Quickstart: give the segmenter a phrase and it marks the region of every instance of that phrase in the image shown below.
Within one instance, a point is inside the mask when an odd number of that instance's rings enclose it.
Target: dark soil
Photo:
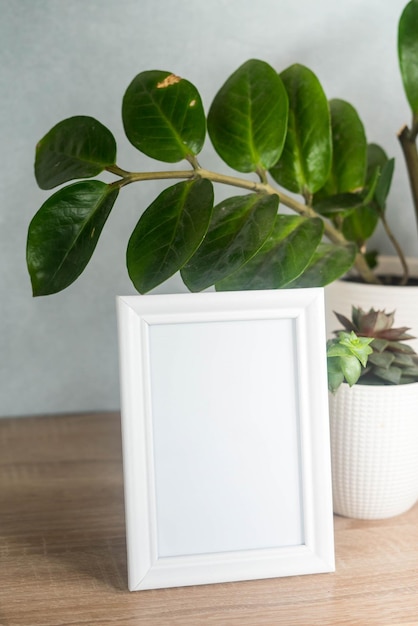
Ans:
[[[399,276],[391,275],[385,275],[383,276],[379,275],[378,277],[380,281],[381,281],[383,285],[392,286],[399,286],[400,278]],[[353,282],[362,283],[366,282],[361,279],[361,278],[354,276],[348,277],[342,279],[348,282]],[[418,277],[410,277],[405,287],[410,286],[418,286]]]

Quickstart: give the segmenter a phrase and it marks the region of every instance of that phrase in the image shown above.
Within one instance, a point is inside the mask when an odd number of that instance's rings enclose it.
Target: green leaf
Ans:
[[[376,269],[378,264],[378,260],[379,254],[377,250],[372,250],[370,251],[365,251],[367,252],[363,255],[367,264],[370,269]]]
[[[333,217],[336,215],[342,216],[351,214],[356,209],[362,206],[364,200],[359,194],[353,193],[343,193],[325,197],[319,200],[315,199],[313,206],[316,212],[327,217]]]
[[[344,381],[344,375],[342,371],[340,366],[339,359],[333,357],[327,359],[328,381],[328,388],[332,393],[336,393],[335,392]]]
[[[380,172],[385,164],[389,160],[385,152],[382,147],[374,143],[370,143],[372,144],[368,144],[367,151],[367,169],[366,180],[369,187],[371,180],[375,177],[376,171]]]
[[[371,338],[359,337],[353,332],[348,333],[343,331],[338,334],[338,338],[332,339],[327,341],[327,352],[328,386],[333,393],[345,379],[350,386],[354,385],[358,380],[362,372],[362,368],[366,366],[369,355],[373,353],[373,351],[369,344],[372,340]]]
[[[418,378],[418,367],[417,365],[413,365],[413,366],[402,369],[402,376],[412,377],[413,379],[417,380]]]
[[[322,287],[336,280],[346,273],[353,265],[356,254],[356,246],[352,245],[344,246],[338,246],[333,244],[321,243],[317,248],[308,267],[304,271],[299,278],[295,279],[289,286],[290,288],[313,287]]]
[[[273,230],[258,253],[239,270],[224,280],[216,284],[216,289],[220,291],[246,289],[274,289],[284,287],[302,273],[312,257],[317,246],[321,240],[323,232],[323,221],[319,218],[304,218],[299,216],[277,215]]]
[[[100,181],[94,180],[75,183],[58,191],[43,204],[30,223],[27,244],[27,264],[31,279],[34,296],[47,295],[59,292],[74,282],[83,271],[91,258],[103,227],[118,195],[118,190]]]
[[[35,176],[40,189],[49,189],[71,180],[95,176],[101,172],[108,166],[114,164],[116,159],[116,142],[111,132],[93,117],[75,116],[62,121],[52,128],[37,144],[35,160]]]
[[[374,340],[369,337],[358,337],[352,330],[350,333],[344,332],[339,332],[339,339],[340,345],[346,347],[350,352],[353,355],[358,359],[363,367],[366,367],[369,355],[373,355],[373,349],[369,344]]]
[[[386,349],[389,344],[389,341],[385,339],[377,338],[373,338],[373,348],[375,352],[382,352]]]
[[[204,240],[191,259],[183,268],[181,272],[184,283],[192,291],[200,291],[223,279],[238,269],[257,253],[272,229],[277,212],[279,200],[277,195],[263,195],[252,194],[248,195],[232,197],[220,203],[214,208],[210,225]]]
[[[122,115],[125,132],[130,142],[139,150],[148,156],[164,162],[173,163],[197,154],[202,150],[206,131],[206,121],[200,95],[197,90],[190,82],[166,71],[153,70],[140,73],[132,81],[125,93],[122,105]]]
[[[362,369],[367,361],[367,357],[371,350],[368,346],[358,341],[359,339],[363,342],[363,338],[359,338],[353,333],[340,333],[339,338],[327,341],[327,355],[328,387],[333,393],[344,380],[351,386],[357,382],[362,372]]]
[[[278,75],[272,67],[266,63],[258,60],[249,60],[231,75],[215,96],[208,115],[208,131],[215,150],[229,166],[241,172],[251,172],[268,169],[277,161],[282,151],[286,134],[288,113],[288,101],[285,89]]]
[[[339,339],[332,339],[327,342],[327,357],[343,357],[348,355],[352,355],[351,350],[345,345],[340,343]]]
[[[386,382],[393,384],[400,384],[402,374],[402,370],[397,367],[383,368],[377,367],[373,367],[373,374],[380,379]]]
[[[390,350],[400,353],[407,354],[414,354],[414,349],[409,345],[401,341],[391,341],[389,342]]]
[[[394,355],[388,352],[373,352],[369,357],[369,362],[376,366],[380,368],[384,368],[386,369],[390,367],[394,361],[395,357]]]
[[[380,146],[371,143],[367,147],[367,162],[366,183],[365,192],[362,194],[364,199],[364,204],[370,204],[370,202],[375,201],[376,189],[382,170],[387,162],[388,159],[384,151]]]
[[[127,250],[127,264],[129,275],[136,289],[141,293],[146,293],[163,282],[183,267],[194,253],[201,243],[209,225],[213,204],[213,186],[207,179],[197,179],[181,182],[164,190],[146,210],[141,217],[130,238]]]
[[[393,353],[394,358],[393,363],[396,365],[402,366],[403,368],[416,367],[414,360],[414,359],[411,354],[407,354]]]
[[[418,39],[417,35],[418,29],[418,0],[411,0],[405,7],[399,21],[398,36],[398,52],[401,75],[406,96],[414,116],[418,115]]]
[[[343,358],[340,358],[340,365],[345,379],[350,386],[354,385],[358,380],[360,376],[362,371],[360,362],[354,355],[348,356],[348,355]]]
[[[377,182],[375,193],[375,198],[378,205],[383,212],[386,206],[386,202],[390,189],[392,181],[394,170],[395,162],[393,158],[386,161],[381,170],[380,176]]]
[[[347,240],[355,242],[359,248],[372,236],[379,222],[380,216],[380,210],[384,210],[385,201],[389,191],[392,174],[390,172],[391,167],[388,163],[388,159],[383,149],[376,144],[368,144],[367,149],[366,192],[363,196],[363,203],[347,215],[346,215],[342,225],[342,233]]]
[[[361,205],[344,218],[342,226],[342,232],[346,240],[355,242],[360,247],[365,241],[371,237],[376,228],[379,221],[379,215],[376,209],[373,205]]]
[[[289,119],[287,136],[282,156],[275,166],[271,168],[271,174],[278,183],[290,191],[303,194],[312,194],[319,190],[325,183],[330,173],[332,150],[330,117],[329,106],[321,85],[319,81],[312,71],[301,65],[293,65],[280,75],[287,91],[289,98]]]
[[[332,164],[329,177],[325,185],[319,193],[320,197],[358,191],[362,189],[365,183],[367,158],[367,142],[364,127],[356,111],[352,105],[345,101],[333,98],[329,103],[331,116],[332,136]]]

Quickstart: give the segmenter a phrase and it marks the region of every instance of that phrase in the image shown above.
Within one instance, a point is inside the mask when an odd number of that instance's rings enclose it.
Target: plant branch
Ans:
[[[408,176],[415,212],[417,222],[418,224],[418,153],[416,143],[416,139],[418,128],[416,121],[414,120],[412,132],[405,124],[398,134],[398,138],[401,146],[406,165]]]
[[[201,168],[200,167],[194,170],[174,170],[147,172],[129,172],[115,165],[107,166],[106,170],[121,177],[115,184],[121,187],[131,183],[149,180],[190,179],[199,177],[208,179],[213,182],[244,189],[256,193],[274,194],[278,196],[281,203],[304,217],[318,217],[318,214],[308,206],[301,203],[265,182],[259,182],[237,177],[222,174]],[[338,236],[338,243],[346,242],[341,236]]]
[[[402,267],[402,278],[399,284],[402,286],[407,284],[409,277],[409,271],[407,263],[404,254],[388,223],[384,212],[380,210],[380,219],[387,235],[392,244],[395,249],[401,263]]]
[[[214,183],[218,183],[244,189],[255,193],[275,195],[279,197],[280,203],[302,216],[308,218],[319,218],[323,220],[324,226],[324,234],[331,243],[344,246],[347,242],[342,233],[329,222],[325,221],[311,206],[303,204],[274,187],[267,182],[259,182],[237,177],[222,174],[201,168],[194,163],[194,169],[186,170],[176,170],[145,172],[129,172],[116,165],[108,166],[106,170],[119,176],[121,179],[112,184],[120,188],[132,183],[149,180],[192,179],[199,177],[207,179]],[[365,282],[376,284],[380,282],[368,266],[362,254],[358,252],[354,265]]]
[[[381,281],[379,279],[370,268],[367,263],[364,256],[359,252],[356,256],[354,266],[363,280],[367,283],[372,284],[381,284]]]
[[[143,172],[129,172],[113,165],[106,167],[106,170],[119,176],[121,178],[112,184],[120,188],[132,183],[150,180],[186,179],[191,179],[196,177],[196,172],[193,170],[177,170],[165,171]]]

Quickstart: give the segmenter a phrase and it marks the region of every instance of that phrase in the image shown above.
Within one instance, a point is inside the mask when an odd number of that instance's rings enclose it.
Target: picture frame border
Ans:
[[[331,572],[335,570],[329,430],[324,301],[324,290],[320,288],[306,289],[168,294],[117,297],[117,308],[120,360],[121,415],[128,569],[128,587],[132,591],[180,586]],[[256,320],[291,319],[294,323],[294,346],[297,356],[297,371],[295,385],[297,393],[299,420],[301,491],[304,543],[296,546],[280,546],[247,550],[171,557],[158,557],[156,495],[152,429],[152,396],[149,367],[150,357],[149,328],[155,324]]]

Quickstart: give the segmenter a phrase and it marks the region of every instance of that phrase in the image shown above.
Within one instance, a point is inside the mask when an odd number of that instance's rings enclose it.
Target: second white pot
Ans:
[[[330,419],[333,497],[334,512],[344,516],[363,519],[381,519],[398,515],[412,507],[418,500],[418,382],[413,384],[394,386],[342,385],[335,395],[330,394]]]
[[[373,285],[343,280],[339,280],[325,287],[325,305],[327,337],[333,336],[333,331],[342,328],[333,311],[340,313],[351,318],[351,306],[359,306],[367,311],[371,308],[384,309],[388,312],[395,310],[395,327],[406,326],[411,328],[411,333],[417,338],[408,342],[418,353],[418,286],[407,286]],[[396,275],[400,273],[400,263],[395,257],[381,257],[379,264],[378,273]],[[418,259],[408,259],[408,264],[411,276],[418,277]]]

